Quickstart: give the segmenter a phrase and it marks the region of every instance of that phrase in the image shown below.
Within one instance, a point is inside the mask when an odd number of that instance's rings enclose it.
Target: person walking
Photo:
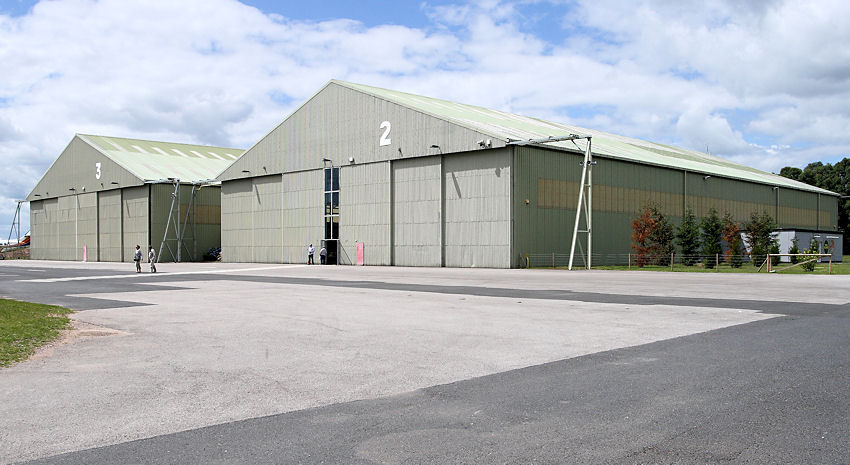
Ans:
[[[141,265],[140,265],[142,257],[142,252],[140,248],[140,245],[136,245],[136,247],[134,255],[134,259],[136,270],[137,273],[141,273]]]
[[[322,246],[319,253],[320,257],[320,263],[323,265],[327,264],[327,250],[325,246]]]
[[[312,243],[308,246],[308,259],[307,264],[311,264],[310,265],[314,264],[314,255],[315,249]]]
[[[155,267],[156,259],[156,253],[152,246],[149,246],[148,259],[149,259],[150,267],[150,272],[152,273],[156,273],[156,265]]]

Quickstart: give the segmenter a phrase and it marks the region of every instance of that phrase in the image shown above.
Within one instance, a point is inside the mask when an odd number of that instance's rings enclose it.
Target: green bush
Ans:
[[[768,248],[770,254],[779,254],[780,252],[779,245],[775,242],[774,242],[769,246],[769,250]],[[777,255],[771,257],[771,266],[775,266],[779,265],[781,257]]]
[[[797,254],[801,253],[798,246],[798,242],[797,238],[793,238],[792,241],[792,245],[788,253],[791,254]],[[793,256],[791,256],[790,259],[791,264],[797,264],[799,261],[799,257]]]
[[[809,249],[805,250],[803,253],[811,254],[815,254],[819,253],[819,245],[817,241],[812,238]],[[809,262],[802,264],[801,268],[808,272],[814,271],[818,260],[813,260]],[[811,260],[812,257],[804,257],[804,260]]]

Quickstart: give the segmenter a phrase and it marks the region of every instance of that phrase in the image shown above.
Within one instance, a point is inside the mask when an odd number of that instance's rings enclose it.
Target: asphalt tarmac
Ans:
[[[76,316],[132,334],[72,344],[51,357],[0,371],[0,443],[15,444],[27,450],[0,449],[10,461],[41,457],[32,463],[820,463],[850,463],[850,352],[850,310],[846,278],[822,276],[722,276],[675,273],[561,272],[510,270],[459,270],[323,267],[173,265],[171,273],[132,277],[116,266],[30,262],[30,266],[0,267],[0,295],[81,309]],[[139,422],[140,434],[125,434],[126,440],[96,432],[123,418],[109,399],[153,386],[133,377],[131,353],[152,339],[187,354],[200,340],[227,338],[220,330],[248,317],[271,329],[284,320],[266,320],[271,307],[287,322],[306,325],[287,329],[286,354],[309,350],[324,355],[296,364],[288,357],[278,365],[257,362],[248,354],[203,351],[190,360],[164,363],[171,377],[193,365],[199,371],[192,387],[160,396],[173,404],[149,417],[173,425],[162,428]],[[81,391],[74,387],[75,374],[104,378],[101,398],[95,386],[89,419],[77,428],[83,439],[65,438],[50,446],[26,440],[45,428],[38,418],[58,409],[81,414],[65,404]],[[53,379],[67,380],[67,389],[45,390],[44,396],[61,399],[42,414],[35,403],[27,408],[17,386]],[[206,412],[204,417],[184,424],[170,417],[190,414],[180,408],[195,394],[210,400],[229,415]],[[259,391],[234,394],[221,374],[247,364]],[[222,326],[190,320],[199,308],[221,307]],[[145,355],[152,380],[163,360],[153,350]],[[276,305],[250,313],[236,302],[269,302]],[[131,386],[109,383],[108,374],[120,371]],[[197,384],[202,378],[224,380],[212,387]],[[128,400],[127,408],[143,415],[142,408]],[[91,412],[100,403],[106,412]],[[176,337],[191,339],[182,346]]]

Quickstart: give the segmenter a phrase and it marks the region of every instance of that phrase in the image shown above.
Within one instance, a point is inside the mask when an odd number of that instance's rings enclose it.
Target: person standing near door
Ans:
[[[141,267],[140,263],[142,258],[142,251],[141,253],[140,245],[136,245],[136,248],[134,254],[134,260],[136,268],[136,273],[141,273]]]
[[[325,246],[322,246],[319,253],[320,255],[320,263],[323,265],[327,264],[327,250]]]
[[[307,252],[308,250],[308,259],[307,264],[311,264],[310,265],[314,264],[314,255],[315,249],[312,243],[308,246]]]
[[[156,265],[155,267],[156,259],[156,253],[154,249],[149,244],[149,251],[148,255],[150,266],[150,272],[152,273],[156,273]]]

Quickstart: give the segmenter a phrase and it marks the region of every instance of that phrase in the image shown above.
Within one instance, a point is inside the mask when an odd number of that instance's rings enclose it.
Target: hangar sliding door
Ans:
[[[393,264],[399,266],[441,266],[441,156],[396,160],[392,162]]]
[[[98,217],[99,251],[100,249],[99,261],[114,262],[118,262],[122,261],[122,233],[121,228],[122,224],[121,213],[121,189],[98,192]]]
[[[510,151],[506,149],[444,156],[445,234],[445,267],[473,267],[510,268],[511,228],[510,200],[511,196]]]

